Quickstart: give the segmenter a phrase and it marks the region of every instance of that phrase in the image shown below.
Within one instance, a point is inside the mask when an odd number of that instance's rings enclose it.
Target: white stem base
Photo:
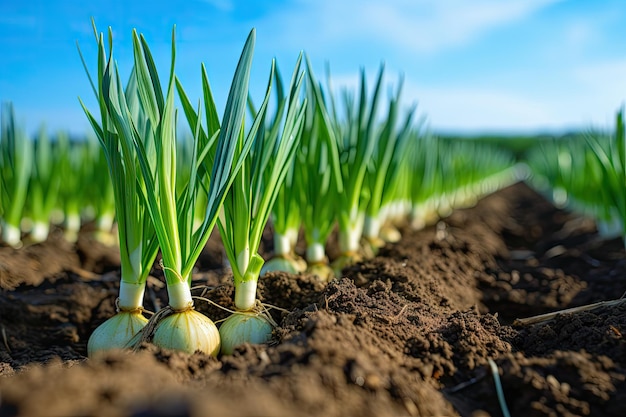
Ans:
[[[167,288],[169,300],[169,305],[176,311],[183,311],[188,309],[193,306],[193,302],[189,285],[185,282],[178,282],[171,284],[167,283]]]
[[[120,309],[130,311],[137,309],[143,306],[143,302],[145,289],[145,284],[132,283],[121,281],[120,285],[119,296],[119,305]]]
[[[81,222],[81,218],[79,214],[71,213],[66,216],[64,227],[65,227],[65,231],[64,235],[66,240],[70,242],[76,242],[78,238],[78,234],[80,230]]]
[[[274,256],[285,256],[291,254],[291,240],[288,234],[282,235],[284,234],[274,233]]]
[[[256,302],[256,298],[257,280],[250,280],[248,281],[243,281],[235,285],[235,305],[238,310],[244,311],[251,310],[255,306]]]
[[[344,231],[340,231],[339,236],[339,244],[340,250],[344,253],[356,252],[359,250],[361,234],[362,230],[356,227]]]
[[[3,241],[7,244],[13,247],[17,247],[20,246],[21,240],[21,232],[20,228],[10,224],[5,223],[3,224],[2,235]]]
[[[363,233],[364,237],[372,239],[375,239],[379,237],[380,233],[381,222],[380,222],[379,218],[370,216],[366,216],[364,224]]]
[[[314,242],[309,244],[306,250],[306,254],[307,262],[312,263],[317,263],[325,261],[325,250],[324,245],[318,242]]]
[[[103,214],[97,218],[97,229],[101,231],[109,232],[112,230],[114,219],[114,215],[108,214]]]
[[[299,231],[296,227],[292,229],[288,229],[285,234],[289,240],[290,244],[290,250],[294,248],[295,248],[296,245],[298,240]]]
[[[44,222],[40,221],[35,221],[33,225],[30,235],[31,240],[36,243],[45,241],[47,239],[49,232],[49,223]]]

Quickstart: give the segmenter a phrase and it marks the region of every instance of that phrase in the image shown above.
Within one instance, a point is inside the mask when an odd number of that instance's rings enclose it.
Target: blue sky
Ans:
[[[373,77],[381,62],[385,62],[387,83],[393,84],[401,72],[405,77],[404,100],[407,106],[416,101],[431,130],[449,132],[535,132],[611,126],[615,111],[626,101],[626,9],[623,0],[590,1],[576,0],[280,0],[102,1],[0,0],[0,101],[13,101],[19,121],[31,132],[43,122],[49,130],[64,129],[80,135],[90,130],[76,97],[81,96],[93,110],[96,105],[76,49],[77,41],[91,66],[96,64],[95,45],[90,20],[93,16],[100,31],[113,27],[115,53],[122,72],[127,75],[132,58],[130,40],[133,27],[145,35],[159,67],[168,71],[171,30],[176,23],[177,49],[177,72],[192,99],[200,98],[200,63],[204,61],[218,105],[223,106],[236,63],[249,29],[256,27],[257,36],[251,93],[260,100],[273,56],[287,77],[301,49],[309,55],[320,79],[326,62],[330,65],[335,85],[355,88],[360,67]]]

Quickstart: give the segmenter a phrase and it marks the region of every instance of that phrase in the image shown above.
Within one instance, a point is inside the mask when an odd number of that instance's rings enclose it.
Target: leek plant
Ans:
[[[300,70],[301,57],[299,57],[292,76],[288,93],[283,99],[279,108],[285,108],[284,116],[274,121],[273,126],[280,122],[280,129],[260,130],[256,136],[252,150],[248,155],[241,154],[245,159],[224,202],[224,212],[218,224],[228,260],[231,265],[235,289],[234,301],[236,312],[224,321],[220,328],[220,333],[222,340],[222,353],[230,354],[236,346],[245,343],[259,343],[267,341],[271,336],[273,325],[270,317],[259,309],[256,296],[257,284],[264,261],[258,252],[262,236],[282,184],[289,170],[299,142],[307,102],[301,102],[300,92],[303,76]],[[238,149],[245,149],[242,135],[240,135]],[[270,80],[277,78],[273,62]],[[263,118],[263,114],[257,114],[257,118]]]
[[[33,164],[29,189],[27,199],[27,212],[32,224],[29,239],[32,243],[44,242],[48,237],[50,229],[52,212],[57,202],[61,180],[61,174],[58,168],[58,147],[54,146],[43,126],[36,136],[34,144],[34,151]]]
[[[329,237],[336,222],[336,214],[339,196],[343,190],[343,186],[337,140],[320,84],[315,77],[309,60],[307,59],[306,97],[308,101],[305,122],[300,147],[296,155],[296,171],[295,176],[300,198],[300,210],[306,243],[306,251],[307,271],[327,281],[334,277],[334,271],[329,267],[325,249]]]
[[[33,162],[33,143],[20,128],[16,125],[13,107],[10,103],[2,105],[0,143],[0,214],[2,218],[2,239],[5,244],[15,247],[22,246],[21,233],[21,223],[24,213],[27,194]]]
[[[81,52],[81,58],[93,90],[98,101],[100,113],[100,121],[89,111],[81,99],[81,104],[104,152],[114,195],[121,266],[121,277],[119,295],[116,301],[117,314],[102,323],[91,335],[88,342],[88,352],[89,356],[111,349],[127,347],[129,343],[147,323],[148,319],[143,314],[143,303],[146,281],[157,254],[158,248],[155,232],[145,205],[140,195],[140,188],[145,185],[139,171],[139,162],[137,153],[128,136],[131,123],[125,124],[116,119],[124,108],[124,116],[132,120],[132,126],[136,129],[146,129],[147,121],[139,102],[139,88],[134,70],[125,91],[122,90],[112,52],[112,31],[109,30],[108,39],[109,51],[107,56],[103,34],[99,35],[94,24],[93,28],[98,46],[98,58],[97,79],[93,80]],[[99,175],[106,175],[105,171]]]

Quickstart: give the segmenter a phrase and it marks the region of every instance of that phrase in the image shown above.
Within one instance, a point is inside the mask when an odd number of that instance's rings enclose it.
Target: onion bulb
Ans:
[[[363,255],[357,252],[349,251],[351,252],[345,252],[333,261],[331,265],[336,277],[342,276],[343,269],[347,267],[355,264],[363,260]]]
[[[290,255],[279,255],[274,257],[265,263],[262,268],[260,274],[261,276],[268,272],[280,271],[285,272],[292,274],[296,274],[302,272],[306,269],[306,263],[300,258],[296,258]]]
[[[97,327],[90,337],[87,344],[88,356],[91,357],[98,352],[114,349],[121,349],[126,347],[130,341],[147,323],[148,319],[143,316],[140,309],[129,311],[121,311],[116,314]]]
[[[265,343],[271,339],[273,327],[269,320],[262,314],[251,312],[236,312],[224,321],[220,327],[219,332],[222,341],[221,354],[232,354],[236,347],[246,343],[256,344]]]
[[[327,264],[323,262],[318,263],[314,263],[309,266],[306,271],[311,274],[318,276],[321,281],[325,282],[329,282],[335,277],[335,273],[331,267]]]
[[[188,309],[174,313],[162,319],[157,326],[153,334],[152,342],[159,347],[181,351],[191,354],[197,351],[200,351],[216,357],[220,350],[220,335],[216,326],[209,318],[193,309]]]
[[[380,232],[380,236],[385,242],[394,243],[399,242],[402,236],[399,230],[394,225],[390,224],[386,224],[382,226]]]

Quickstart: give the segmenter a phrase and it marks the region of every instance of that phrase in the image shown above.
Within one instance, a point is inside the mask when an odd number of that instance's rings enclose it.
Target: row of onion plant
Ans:
[[[15,247],[20,247],[25,243],[32,244],[46,241],[53,227],[60,227],[66,240],[76,242],[80,228],[90,221],[94,224],[95,238],[111,244],[111,232],[115,213],[110,178],[102,173],[101,166],[106,163],[96,140],[89,136],[75,139],[63,132],[50,136],[43,127],[31,138],[17,126],[11,104],[5,104],[2,111],[2,133],[0,139],[0,168],[2,172],[2,186],[0,210],[3,243]]]
[[[4,243],[13,246],[21,246],[21,224],[32,167],[33,157],[33,146],[24,133],[16,124],[13,108],[9,103],[2,107],[2,121],[0,141],[0,178],[2,182],[0,192],[0,214],[2,218],[2,239]]]
[[[294,251],[295,237],[300,229],[304,230],[307,270],[325,280],[340,273],[343,267],[360,259],[373,256],[383,244],[400,239],[398,226],[412,221],[413,227],[421,227],[449,214],[453,208],[471,206],[481,197],[522,178],[523,173],[510,151],[485,143],[463,139],[449,140],[429,134],[424,127],[424,118],[416,118],[416,106],[403,107],[401,100],[402,77],[386,101],[382,97],[384,66],[379,69],[373,88],[367,84],[365,73],[361,72],[359,90],[355,93],[344,89],[337,100],[333,94],[329,75],[325,86],[315,79],[310,63],[306,63],[308,72],[305,96],[308,102],[301,147],[297,152],[293,170],[281,193],[280,205],[274,208],[274,240],[276,258],[267,264],[267,269],[281,269],[291,272],[303,270]],[[329,268],[326,246],[333,230],[337,230],[338,244],[341,253]]]
[[[530,184],[542,193],[558,207],[564,208],[594,218],[600,235],[607,238],[622,236],[623,230],[620,209],[621,190],[612,172],[618,173],[621,165],[620,158],[621,144],[624,140],[622,111],[616,115],[616,126],[613,132],[595,129],[561,138],[545,139],[539,142],[527,152],[525,158],[532,174],[529,180]]]
[[[621,236],[626,247],[626,129],[624,125],[624,112],[622,108],[617,112],[614,133],[609,135],[596,132],[592,132],[586,135],[586,142],[593,152],[592,157],[588,158],[590,167],[589,172],[592,181],[598,184],[600,195],[593,206],[599,228],[605,235],[610,237]]]
[[[333,93],[328,75],[326,87],[316,79],[307,58],[305,75],[299,57],[287,88],[273,62],[265,95],[257,109],[248,92],[255,32],[249,33],[230,88],[223,116],[219,117],[205,68],[201,66],[202,100],[194,107],[175,71],[175,31],[172,35],[170,68],[166,84],[162,84],[146,40],[133,30],[133,66],[125,85],[113,56],[113,32],[99,33],[93,24],[98,50],[96,77],[80,54],[99,106],[94,114],[80,101],[102,149],[93,169],[111,177],[109,194],[113,196],[114,210],[103,202],[93,205],[93,212],[116,216],[122,273],[116,314],[97,328],[88,342],[89,355],[112,348],[135,346],[147,339],[160,346],[189,352],[230,353],[239,343],[268,341],[274,324],[257,298],[257,283],[265,262],[258,250],[270,217],[275,233],[275,252],[294,272],[303,270],[294,249],[300,229],[305,233],[307,271],[328,279],[362,257],[373,256],[386,240],[398,240],[398,230],[384,227],[404,222],[425,201],[439,217],[447,214],[451,208],[475,202],[477,197],[512,180],[510,155],[472,143],[449,142],[423,133],[423,119],[415,120],[416,106],[404,108],[401,101],[402,78],[384,101],[384,69],[381,65],[372,88],[367,82],[365,71],[361,71],[358,92],[343,90],[337,98]],[[191,290],[192,270],[216,223],[232,270],[235,289],[235,312],[218,329],[210,319],[195,310]],[[168,293],[168,306],[146,319],[143,303],[147,277],[159,250]],[[74,154],[62,138],[57,147],[64,150],[58,166],[64,176],[95,152],[93,147],[80,147]],[[331,231],[337,230],[340,256],[329,266],[326,248]],[[191,135],[182,137],[177,125],[176,96],[180,101]],[[66,228],[75,234],[77,204],[66,202]],[[1,141],[9,156],[21,152],[12,141]],[[65,185],[91,189],[75,179],[58,185],[61,196]],[[276,111],[270,114],[267,107],[273,93],[276,98]],[[246,119],[246,106],[252,117]]]
[[[117,347],[131,346],[148,339],[157,345],[191,353],[198,350],[211,354],[228,353],[240,343],[266,341],[271,335],[273,323],[256,298],[256,286],[264,261],[258,253],[262,234],[298,146],[306,105],[299,92],[303,77],[298,60],[286,95],[282,88],[277,89],[278,111],[268,122],[266,114],[273,83],[283,86],[273,62],[264,101],[254,113],[249,129],[244,123],[255,34],[254,29],[248,36],[236,70],[221,122],[218,114],[204,66],[201,70],[204,106],[193,106],[175,72],[175,37],[173,32],[170,71],[164,94],[152,56],[144,37],[133,32],[134,65],[127,86],[123,86],[112,52],[113,40],[109,30],[107,51],[103,34],[98,34],[94,26],[98,47],[98,79],[90,79],[101,110],[99,119],[83,106],[106,154],[110,174],[113,179],[122,263],[122,274],[117,314],[96,329],[89,341],[89,354]],[[195,311],[190,287],[193,267],[217,222],[235,283],[235,313],[218,329],[209,318]],[[158,248],[162,254],[161,264],[167,285],[169,305],[147,320],[142,313],[142,303],[147,273]],[[179,97],[193,137],[186,146],[181,146],[176,122],[175,95]],[[181,151],[189,170],[176,169],[181,160]]]
[[[606,238],[624,237],[624,171],[625,167],[624,142],[626,140],[624,131],[623,110],[619,110],[616,116],[613,132],[600,129],[593,129],[577,135],[543,140],[530,149],[526,155],[526,160],[531,172],[530,183],[558,206],[590,217],[595,220],[599,234]]]

